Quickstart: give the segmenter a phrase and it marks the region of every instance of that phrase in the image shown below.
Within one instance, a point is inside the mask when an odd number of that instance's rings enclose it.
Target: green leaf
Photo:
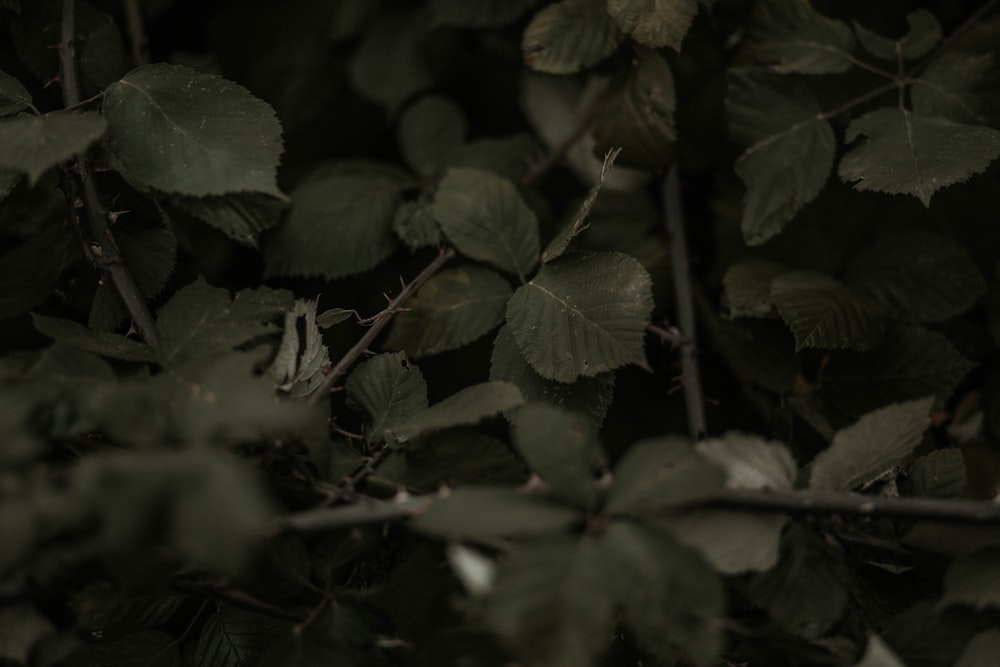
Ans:
[[[432,25],[444,25],[465,28],[483,28],[500,27],[513,22],[537,4],[540,0],[480,0],[476,2],[465,0],[430,0],[429,5]]]
[[[893,235],[876,242],[856,254],[848,268],[846,279],[854,289],[867,295],[896,317],[916,322],[943,322],[970,309],[986,291],[985,281],[972,258],[963,246],[942,236],[920,231],[908,231]]]
[[[55,111],[40,116],[22,115],[0,119],[0,168],[10,169],[27,175],[29,185],[34,185],[45,172],[60,163],[84,152],[105,133],[108,125],[100,114],[88,112]]]
[[[795,460],[786,446],[778,442],[765,440],[758,436],[734,432],[729,432],[720,438],[707,439],[696,444],[695,449],[703,457],[726,472],[727,479],[726,486],[730,488],[788,490],[792,488],[797,474],[797,468]]]
[[[643,343],[644,330],[653,306],[650,277],[634,258],[619,253],[607,252],[570,255],[543,266],[534,279],[516,290],[508,305],[507,321],[520,351],[538,374],[545,378],[562,382],[571,382],[582,376],[591,377],[627,364],[646,365]]]
[[[472,484],[521,484],[528,478],[523,463],[512,451],[508,443],[467,429],[456,429],[423,441],[418,449],[408,450],[402,455],[405,459],[405,469],[394,475],[388,469],[391,463],[391,457],[379,469],[379,475],[410,488],[423,492],[436,492],[442,484],[450,486]]]
[[[523,399],[517,387],[509,382],[487,382],[469,386],[386,430],[386,435],[400,442],[404,442],[420,435],[453,427],[473,424],[523,403]]]
[[[561,0],[545,7],[533,17],[524,32],[521,45],[525,63],[534,70],[551,74],[572,74],[600,62],[616,51],[624,36],[607,12],[607,0]]]
[[[940,24],[931,12],[922,9],[911,12],[907,15],[908,33],[897,40],[887,38],[856,23],[854,27],[859,41],[868,52],[884,60],[895,62],[899,59],[918,59],[928,54],[941,39],[942,33]]]
[[[791,219],[823,189],[833,165],[836,143],[832,128],[822,115],[818,104],[810,91],[800,84],[769,72],[752,69],[730,70],[726,107],[733,139],[750,145],[736,161],[735,171],[747,188],[741,225],[745,242],[751,245],[759,245],[780,232]],[[801,155],[811,156],[809,160],[802,161]]]
[[[836,432],[829,447],[817,455],[813,462],[810,480],[810,489],[845,491],[859,487],[899,465],[921,441],[929,423],[929,415],[933,402],[933,397],[889,405],[869,413],[853,424]]]
[[[337,163],[318,169],[291,193],[292,210],[285,222],[262,239],[267,275],[296,276],[321,276],[330,280],[367,271],[386,259],[397,247],[391,225],[402,191],[410,179],[406,173],[395,168],[374,163]]]
[[[104,356],[125,361],[148,363],[156,362],[158,358],[156,351],[146,344],[118,334],[95,331],[73,321],[64,319],[35,314],[31,314],[35,328],[40,332],[60,343]]]
[[[873,634],[869,636],[866,649],[861,659],[854,667],[906,667],[906,665],[902,662],[882,639],[877,635]]]
[[[427,20],[421,11],[396,11],[383,16],[369,27],[355,51],[349,67],[349,71],[352,83],[363,95],[391,111],[395,110],[411,96],[431,86],[434,82],[433,75],[423,51],[423,41],[430,39],[422,27]]]
[[[328,350],[323,343],[317,322],[316,310],[319,301],[298,299],[290,310],[286,311],[283,336],[274,360],[268,370],[271,377],[278,385],[278,389],[288,392],[293,396],[305,396],[313,392],[325,379],[325,375],[331,366]]]
[[[0,643],[0,659],[16,665],[27,665],[36,647],[45,637],[56,634],[56,629],[50,620],[38,610],[34,604],[23,602],[16,602],[5,605],[0,611],[0,623],[4,629],[4,636]]]
[[[536,159],[541,149],[534,137],[524,134],[517,134],[497,139],[481,139],[464,144],[449,160],[449,166],[470,168],[490,171],[513,182],[520,182],[526,173],[532,160]]]
[[[517,492],[511,488],[488,486],[474,486],[451,490],[445,498],[433,502],[425,512],[414,519],[412,525],[418,530],[451,539],[493,540],[494,539],[565,531],[581,519],[578,510],[562,504],[553,503],[548,499]]]
[[[925,496],[947,498],[960,496],[966,485],[966,463],[960,448],[949,448],[934,451],[919,458],[908,467],[902,486],[907,495],[921,497]]]
[[[580,540],[566,536],[513,550],[499,561],[493,591],[486,610],[486,621],[500,638],[507,642],[527,667],[560,666],[588,667],[595,664],[599,653],[609,642],[614,629],[616,600],[610,595],[616,587],[613,574],[616,570],[613,555],[602,540]]]
[[[19,80],[0,70],[0,117],[12,115],[29,107],[32,102],[32,97],[29,91],[21,84]]]
[[[581,377],[571,383],[562,383],[544,378],[538,374],[524,358],[518,348],[509,327],[505,325],[500,329],[495,340],[491,357],[490,381],[508,381],[518,386],[526,402],[547,402],[568,410],[589,415],[598,426],[602,423],[613,398],[615,379],[614,372],[605,372],[593,377]]]
[[[433,276],[408,303],[407,309],[394,316],[392,329],[384,345],[391,349],[404,349],[415,358],[431,355],[461,347],[479,338],[503,323],[507,302],[513,292],[506,279],[488,269],[471,266],[446,270]]]
[[[15,170],[9,169],[0,169],[0,202],[9,195],[19,183],[22,177],[21,173]]]
[[[607,11],[620,29],[641,44],[654,48],[671,47],[676,51],[680,51],[682,41],[689,28],[698,9],[697,1],[693,0],[654,0],[650,3],[646,0],[607,0]]]
[[[749,585],[749,596],[754,603],[767,609],[772,619],[788,630],[807,638],[818,638],[824,636],[841,619],[850,598],[847,588],[851,576],[841,551],[811,529],[794,524],[786,531],[780,564],[769,571],[756,576]]]
[[[729,267],[723,277],[725,304],[731,317],[769,317],[775,313],[774,303],[771,298],[771,285],[774,280],[790,270],[782,264],[766,260],[751,259],[735,263]]]
[[[539,258],[538,224],[535,215],[522,199],[514,185],[506,179],[486,171],[464,168],[451,168],[444,176],[435,195],[433,213],[444,233],[460,252],[471,258],[488,263],[523,280],[537,265]]]
[[[575,217],[556,234],[546,247],[541,258],[542,263],[551,262],[564,254],[572,241],[589,227],[588,216],[596,201],[604,181],[621,150],[620,148],[609,150],[606,154],[599,174],[596,181],[592,186]]]
[[[996,84],[1000,71],[995,53],[974,54],[945,52],[931,62],[911,84],[910,93],[913,109],[917,113],[933,116],[940,116],[959,123],[978,125],[996,126],[1000,120],[1000,91]]]
[[[1000,607],[1000,549],[993,548],[958,557],[952,562],[944,576],[942,596],[940,606],[959,605],[969,606],[979,609],[995,608]]]
[[[781,535],[788,520],[786,515],[754,515],[746,513],[715,510],[702,510],[689,512],[657,521],[657,525],[669,530],[678,541],[701,554],[721,574],[732,575],[754,571],[761,572],[769,570],[778,563],[780,552]]]
[[[1000,630],[994,628],[977,634],[968,644],[954,667],[991,667],[996,657],[1000,652]]]
[[[605,508],[606,513],[637,515],[651,514],[679,507],[717,492],[725,483],[725,473],[696,454],[688,442],[678,437],[667,437],[640,441],[631,445],[614,469],[614,479]]]
[[[821,377],[821,395],[825,403],[855,417],[892,401],[900,401],[934,394],[942,402],[948,399],[959,382],[976,366],[961,355],[942,334],[917,327],[908,327],[888,336],[882,345],[868,353],[835,357],[824,370]]]
[[[411,167],[418,173],[425,176],[433,175],[446,164],[449,157],[464,143],[468,130],[468,123],[461,108],[449,98],[437,95],[424,96],[407,109],[400,119],[398,129],[398,140],[403,156]]]
[[[842,22],[830,19],[815,11],[808,0],[765,0],[756,4],[747,35],[745,48],[749,55],[758,62],[768,64],[770,69],[780,74],[796,73],[807,74],[826,74],[846,71],[852,67],[851,57],[856,47],[855,39],[850,28]]]
[[[583,416],[545,403],[535,403],[520,407],[513,425],[512,438],[514,446],[532,470],[551,486],[555,494],[586,510],[592,510],[596,500],[595,471],[604,459],[597,437],[596,424]]]
[[[193,196],[218,195],[236,192],[259,192],[283,198],[275,179],[282,149],[281,127],[271,107],[253,96],[243,87],[219,77],[176,65],[160,63],[137,68],[106,88],[103,103],[103,113],[108,122],[107,145],[128,179],[161,191]]]
[[[289,207],[287,201],[265,194],[251,193],[233,193],[225,196],[191,197],[178,196],[171,198],[168,202],[185,213],[212,226],[243,245],[256,248],[260,233],[277,225],[281,220],[282,215]]]
[[[664,168],[672,162],[676,131],[674,113],[676,104],[673,75],[667,62],[657,51],[636,46],[631,71],[609,93],[609,97],[599,109],[594,123],[593,134],[597,151],[604,152],[620,146],[622,152],[621,159],[623,164],[649,169]]]
[[[265,616],[233,607],[223,607],[208,618],[203,627],[195,648],[195,658],[198,665],[216,667],[252,667],[271,643],[277,638],[278,627]]]
[[[277,332],[279,328],[274,321],[282,312],[292,307],[292,294],[285,290],[276,290],[263,286],[254,290],[244,290],[231,297],[227,289],[210,287],[202,277],[178,290],[160,312],[156,323],[162,339],[159,351],[161,362],[166,368],[188,360],[218,355],[262,336]]]
[[[884,334],[884,324],[878,312],[864,296],[843,285],[838,281],[824,274],[808,271],[792,271],[773,279],[771,286],[771,299],[782,318],[795,336],[797,351],[807,348],[869,350],[878,344]]]
[[[892,194],[909,194],[918,198],[925,206],[929,206],[933,194],[944,187],[961,182],[982,171],[1000,154],[1000,131],[984,126],[959,124],[941,117],[920,114],[903,109],[883,108],[871,112],[851,122],[847,129],[846,141],[853,142],[864,136],[866,140],[860,142],[845,155],[840,164],[839,175],[846,182],[852,182],[858,191],[872,190]]]
[[[396,235],[411,251],[427,247],[436,247],[443,243],[442,233],[433,214],[433,204],[422,197],[420,200],[402,202],[396,210],[392,222],[392,228]]]
[[[345,385],[348,405],[362,409],[369,415],[371,423],[367,436],[368,443],[380,440],[386,431],[427,409],[428,403],[426,383],[419,368],[409,362],[404,352],[380,354],[360,364],[349,376]]]

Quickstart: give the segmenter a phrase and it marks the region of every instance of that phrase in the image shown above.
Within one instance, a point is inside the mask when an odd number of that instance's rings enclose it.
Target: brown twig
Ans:
[[[158,338],[153,317],[142,294],[127,267],[110,228],[112,215],[103,204],[85,155],[75,157],[75,170],[80,182],[84,209],[92,237],[88,244],[89,256],[97,269],[107,273],[130,314],[134,325],[147,343],[154,347],[158,347]],[[59,47],[61,70],[60,80],[64,102],[67,107],[73,107],[81,103],[80,90],[75,57],[75,0],[63,0],[62,11],[61,40]]]
[[[126,14],[133,58],[138,66],[149,64],[148,39],[144,27],[142,13],[139,0],[123,0],[125,14]]]
[[[405,285],[399,294],[389,302],[386,308],[372,318],[368,329],[355,345],[335,364],[327,374],[322,384],[317,387],[308,400],[309,405],[315,405],[328,394],[356,360],[362,356],[376,338],[408,299],[456,253],[452,248],[441,249],[438,256],[423,269],[410,283]]]

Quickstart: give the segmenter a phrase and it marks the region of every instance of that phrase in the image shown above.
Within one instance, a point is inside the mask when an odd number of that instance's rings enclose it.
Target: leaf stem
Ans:
[[[399,294],[389,302],[386,308],[373,317],[367,331],[328,372],[324,380],[309,397],[308,404],[315,405],[330,392],[341,377],[345,375],[350,366],[366,352],[371,344],[408,299],[456,253],[452,248],[441,249],[436,258],[425,267],[410,283],[405,285]]]
[[[110,228],[111,214],[104,206],[85,155],[78,155],[75,159],[75,169],[82,187],[82,198],[86,216],[92,236],[88,254],[96,268],[107,273],[130,314],[134,325],[146,342],[153,347],[158,347],[158,338],[153,317],[140,290],[125,263]],[[62,9],[61,40],[59,47],[61,70],[60,80],[64,102],[67,107],[73,107],[81,103],[79,82],[75,60],[75,0],[63,0]]]

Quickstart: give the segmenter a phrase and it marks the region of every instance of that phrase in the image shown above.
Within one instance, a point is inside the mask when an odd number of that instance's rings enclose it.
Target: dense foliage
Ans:
[[[996,1],[838,2],[823,0],[258,0],[0,0],[0,664],[89,666],[558,665],[973,667],[996,664],[1000,643],[1000,351],[1000,10]]]

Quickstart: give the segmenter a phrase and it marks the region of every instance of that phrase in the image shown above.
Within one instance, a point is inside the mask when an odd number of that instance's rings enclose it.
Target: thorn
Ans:
[[[123,210],[119,211],[110,211],[106,214],[108,219],[111,224],[115,224],[117,220],[120,216],[132,212],[129,210]]]
[[[43,88],[48,88],[54,84],[61,82],[61,75],[57,74],[52,78],[47,81],[43,84]]]

